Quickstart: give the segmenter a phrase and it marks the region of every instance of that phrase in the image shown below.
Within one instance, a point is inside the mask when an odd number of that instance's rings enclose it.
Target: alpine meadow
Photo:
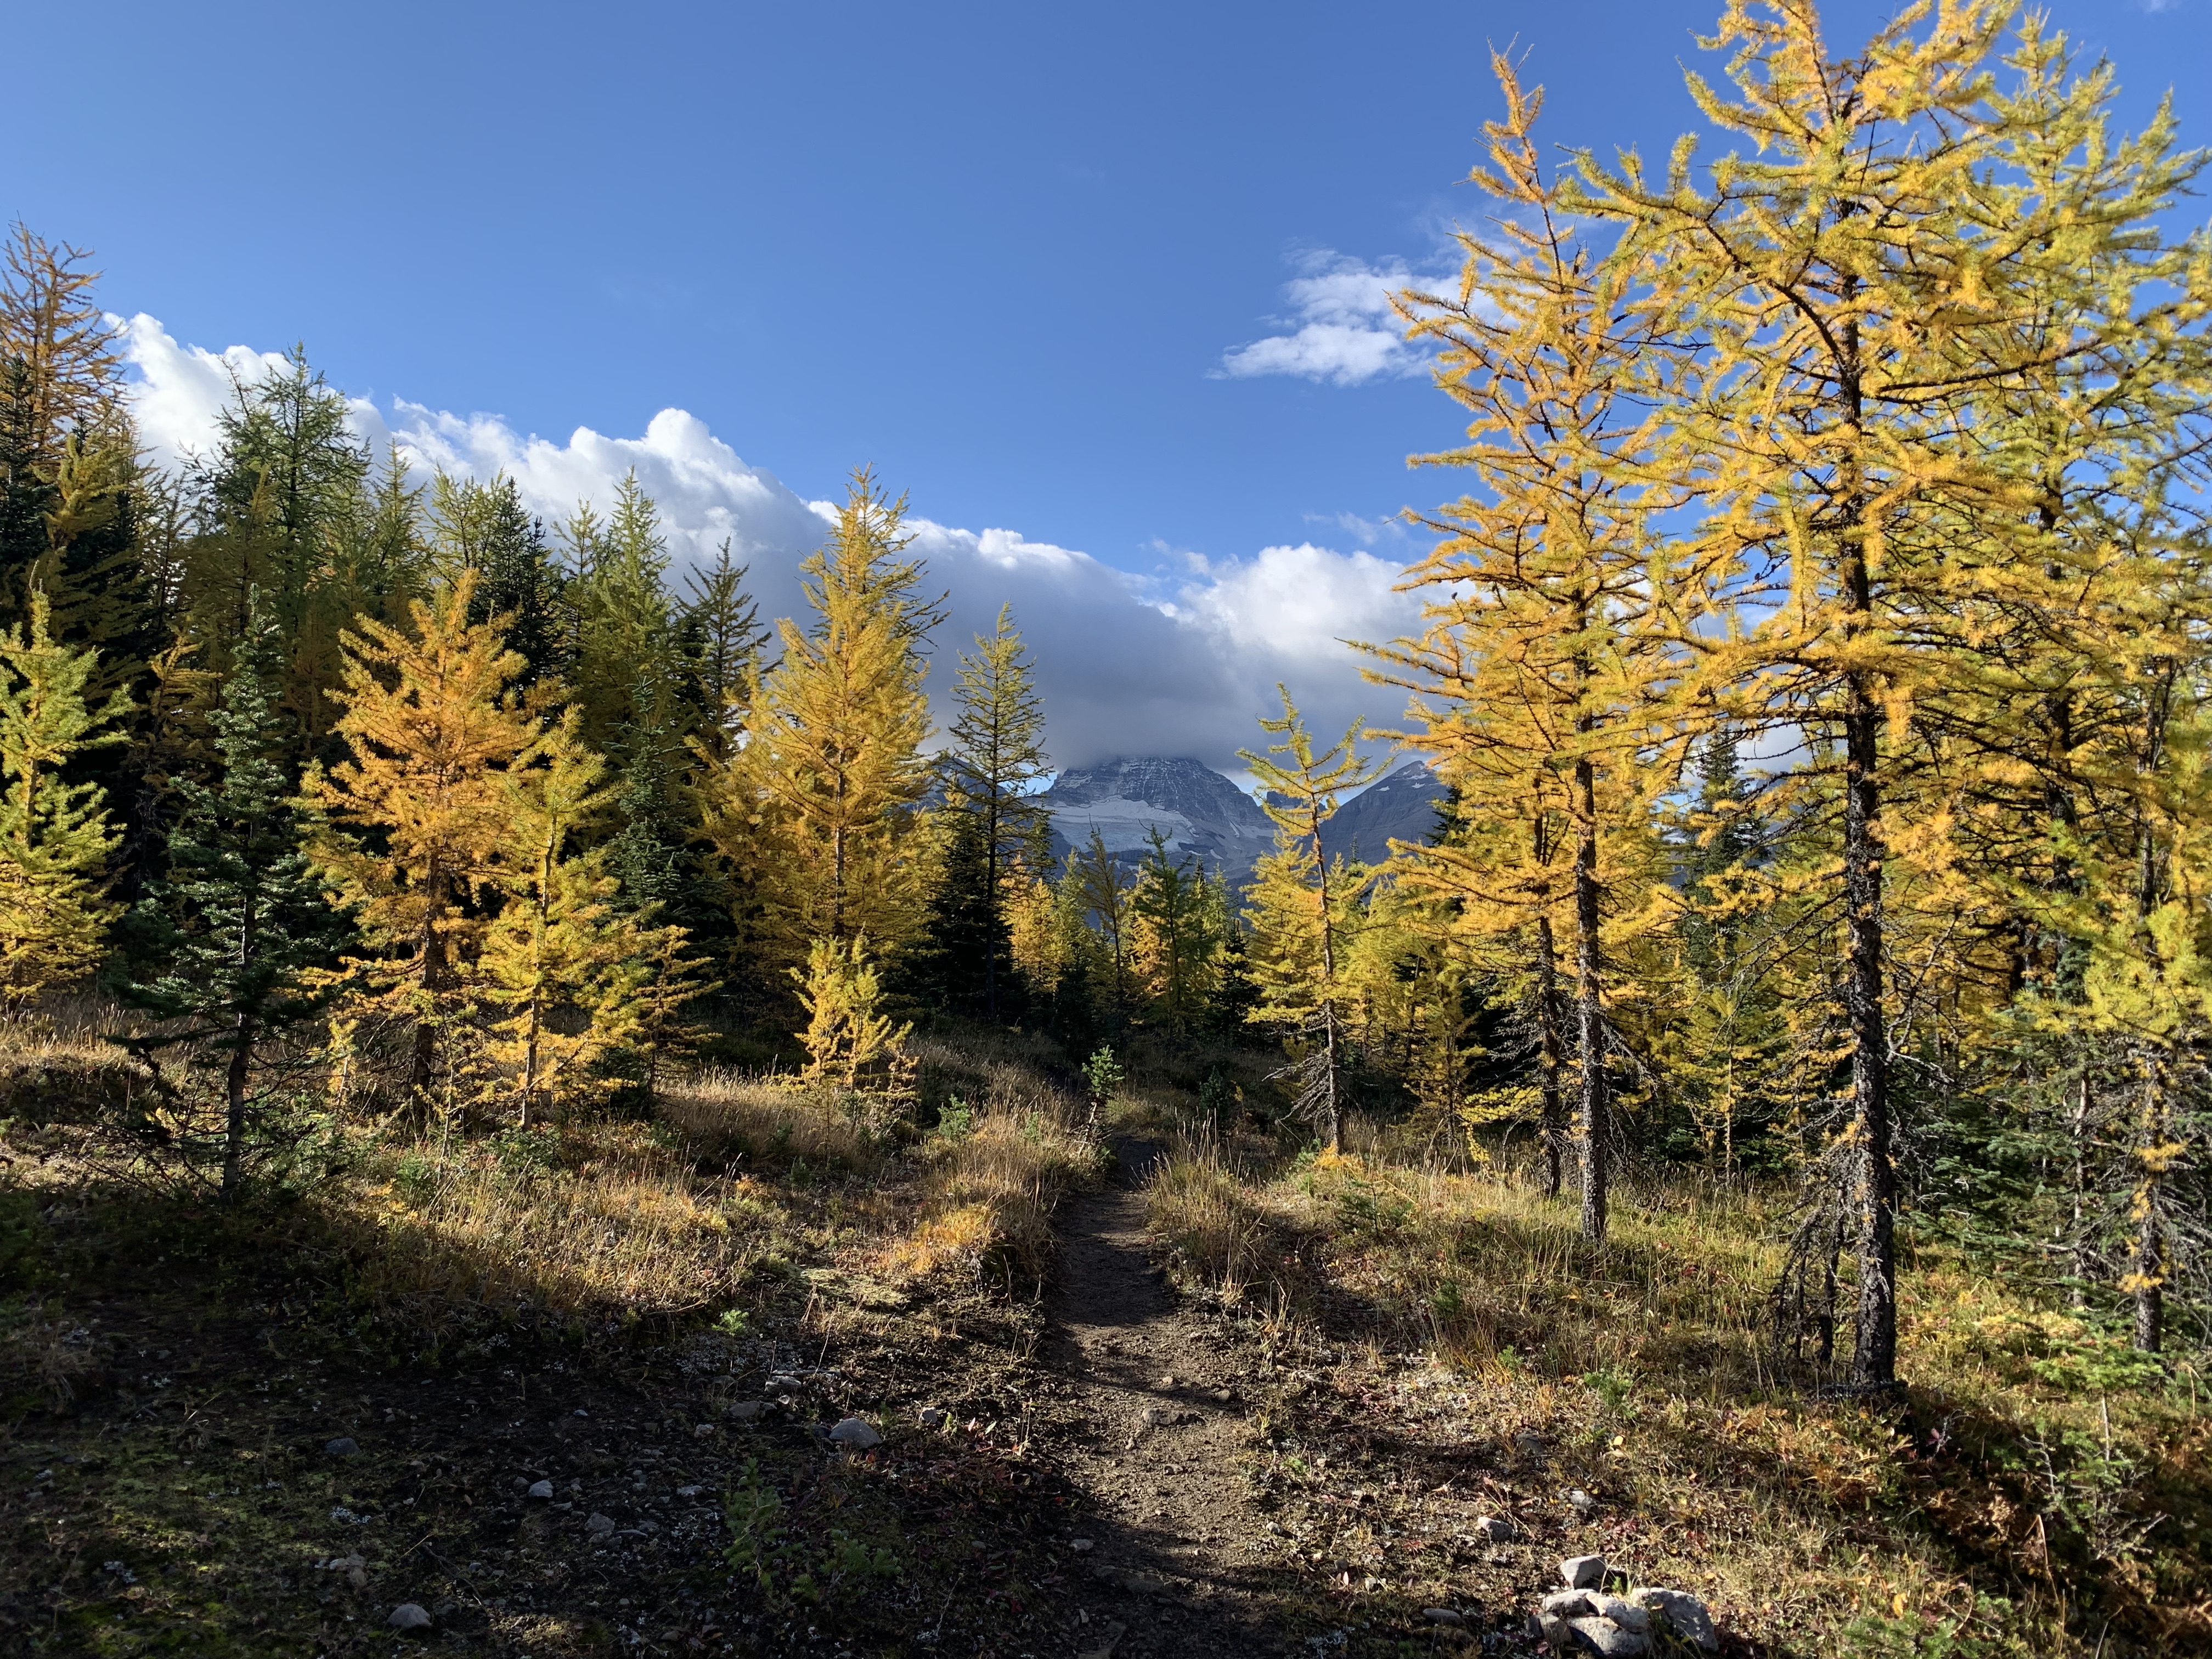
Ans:
[[[1079,708],[1008,558],[947,565],[927,479],[860,458],[781,568],[742,526],[708,534],[639,466],[556,513],[532,475],[387,432],[307,353],[229,355],[202,447],[153,441],[149,374],[77,225],[15,223],[0,297],[0,1651],[31,1656],[1765,1656],[1771,1659],[2140,1659],[2212,1651],[2212,242],[2199,223],[2208,165],[2168,100],[2130,125],[2116,66],[2013,0],[1917,0],[1854,43],[1808,0],[1724,0],[1671,115],[1695,130],[1656,162],[1546,118],[1578,64],[1549,42],[1407,71],[1481,133],[1443,259],[1374,276],[1309,258],[1306,331],[1227,353],[1215,380],[1366,326],[1372,364],[1410,365],[1431,427],[1384,575],[1404,631],[1326,645],[1370,716],[1288,669],[1209,761],[1124,686]],[[1196,639],[1195,601],[1129,574],[1127,613]],[[1279,584],[1273,616],[1329,605]]]

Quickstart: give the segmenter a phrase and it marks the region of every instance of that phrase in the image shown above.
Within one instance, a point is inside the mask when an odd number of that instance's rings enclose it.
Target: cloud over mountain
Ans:
[[[951,678],[951,658],[1009,602],[1037,662],[1055,762],[1075,766],[1122,754],[1186,755],[1234,772],[1236,751],[1261,739],[1255,717],[1276,708],[1274,683],[1286,682],[1318,730],[1340,731],[1357,715],[1388,720],[1401,699],[1359,681],[1358,662],[1341,638],[1387,638],[1413,625],[1416,605],[1391,591],[1399,567],[1364,552],[1344,553],[1310,543],[1263,548],[1244,559],[1188,557],[1180,577],[1135,577],[1088,555],[1001,529],[968,530],[915,518],[915,547],[951,604],[931,684],[940,696]],[[555,520],[588,500],[604,509],[630,469],[659,506],[678,565],[708,558],[725,538],[748,563],[764,616],[792,615],[800,605],[796,566],[823,539],[832,504],[805,500],[766,469],[750,465],[688,411],[664,409],[637,438],[611,437],[580,426],[563,442],[520,432],[495,415],[458,415],[396,399],[386,406],[353,399],[356,428],[379,450],[393,441],[413,466],[483,477],[505,471],[531,509]],[[234,375],[249,380],[283,360],[237,345],[220,353],[181,344],[143,313],[123,323],[141,434],[156,460],[170,465],[211,448]],[[891,480],[925,498],[927,480]]]

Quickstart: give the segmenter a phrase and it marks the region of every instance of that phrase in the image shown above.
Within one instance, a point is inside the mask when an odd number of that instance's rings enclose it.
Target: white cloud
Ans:
[[[1419,280],[1401,260],[1386,260],[1375,264],[1324,248],[1297,255],[1294,262],[1302,272],[1283,289],[1292,315],[1276,320],[1290,331],[1226,350],[1218,373],[1233,379],[1289,374],[1348,386],[1378,378],[1418,375],[1428,368],[1431,359],[1404,339],[1405,325],[1392,305],[1391,295]]]
[[[1054,760],[1070,766],[1121,755],[1190,756],[1233,773],[1237,748],[1261,746],[1256,716],[1276,710],[1275,682],[1286,682],[1317,732],[1333,735],[1359,714],[1387,722],[1398,712],[1397,695],[1364,684],[1341,637],[1389,638],[1414,624],[1418,602],[1391,592],[1398,567],[1364,551],[1347,555],[1311,544],[1270,547],[1241,561],[1187,557],[1185,575],[1167,580],[1132,576],[1085,554],[1002,529],[966,530],[914,518],[915,549],[949,599],[931,684],[942,696],[954,656],[1009,603],[1036,659]],[[825,504],[805,501],[770,472],[748,464],[686,410],[663,410],[639,438],[612,438],[580,426],[562,443],[520,433],[495,415],[459,416],[396,399],[386,409],[358,398],[350,404],[357,432],[378,447],[393,441],[413,465],[482,477],[505,471],[532,511],[557,520],[586,499],[604,509],[632,468],[659,505],[679,562],[706,559],[726,537],[752,568],[751,584],[767,616],[792,615],[801,604],[796,566],[823,538]],[[149,450],[164,464],[211,448],[233,372],[249,380],[283,361],[237,346],[220,354],[180,345],[153,319],[140,315],[125,326],[137,420]]]

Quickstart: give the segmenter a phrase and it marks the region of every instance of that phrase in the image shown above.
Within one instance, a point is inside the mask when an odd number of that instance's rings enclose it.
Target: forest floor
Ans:
[[[349,1128],[323,1176],[231,1213],[173,1185],[119,1178],[76,1112],[26,1110],[21,1075],[0,1137],[0,1649],[28,1656],[653,1655],[978,1655],[1053,1659],[1534,1654],[1526,1618],[1566,1556],[1589,1553],[1711,1601],[1731,1656],[1974,1659],[2212,1651],[2212,1433],[2188,1366],[2148,1373],[2096,1330],[1932,1249],[1914,1260],[1905,1325],[1913,1390],[1893,1409],[1836,1401],[1772,1371],[1763,1327],[1775,1220],[1749,1200],[1678,1185],[1625,1188],[1611,1243],[1577,1245],[1571,1211],[1507,1177],[1395,1165],[1381,1155],[1285,1158],[1252,1133],[1233,1150],[1177,1134],[1171,1091],[1115,1112],[1109,1149],[1089,1139],[1085,1110],[1029,1058],[937,1053],[933,1109],[971,1122],[895,1144],[755,1085],[702,1085],[646,1125],[613,1122],[447,1143]],[[52,1097],[100,1092],[48,1056],[31,1081]],[[879,1440],[857,1448],[830,1435],[855,1417]]]

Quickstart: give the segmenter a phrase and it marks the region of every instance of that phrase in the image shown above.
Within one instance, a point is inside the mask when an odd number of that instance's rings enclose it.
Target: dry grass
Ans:
[[[1068,1187],[1096,1176],[1101,1157],[1080,1101],[1046,1083],[1031,1068],[1009,1058],[975,1060],[941,1045],[928,1045],[924,1065],[944,1082],[965,1081],[974,1097],[951,1090],[938,1108],[938,1127],[924,1139],[919,1206],[914,1225],[881,1253],[880,1266],[895,1277],[913,1280],[947,1273],[997,1267],[1040,1284],[1051,1255],[1053,1210]]]
[[[1983,1264],[1923,1249],[1902,1279],[1901,1369],[1913,1392],[1901,1412],[1822,1401],[1808,1375],[1778,1365],[1768,1337],[1766,1295],[1780,1261],[1781,1194],[1723,1188],[1688,1177],[1618,1192],[1611,1239],[1598,1248],[1577,1237],[1575,1210],[1511,1174],[1456,1176],[1328,1156],[1262,1181],[1241,1181],[1215,1161],[1185,1156],[1160,1174],[1150,1191],[1152,1224],[1189,1276],[1387,1352],[1426,1351],[1442,1381],[1409,1412],[1466,1419],[1465,1431],[1501,1448],[1528,1437],[1560,1450],[1553,1481],[1604,1494],[1609,1510],[1637,1513],[1639,1571],[1709,1589],[1736,1628],[1797,1651],[1931,1654],[1939,1615],[1980,1631],[1960,1655],[2075,1653],[2105,1638],[2106,1655],[2212,1650],[2212,1432],[2189,1364],[2158,1376],[2069,1311],[2040,1305]]]
[[[598,1125],[441,1150],[431,1142],[378,1148],[348,1192],[333,1195],[356,1241],[353,1294],[425,1328],[465,1322],[472,1311],[566,1319],[679,1317],[733,1302],[753,1258],[765,1251],[782,1213],[755,1182],[698,1176],[689,1161],[636,1125]]]
[[[705,1156],[782,1169],[799,1162],[811,1166],[864,1171],[878,1166],[887,1154],[889,1142],[861,1113],[829,1096],[800,1090],[782,1080],[714,1071],[678,1081],[664,1091],[658,1103],[658,1116]]]

